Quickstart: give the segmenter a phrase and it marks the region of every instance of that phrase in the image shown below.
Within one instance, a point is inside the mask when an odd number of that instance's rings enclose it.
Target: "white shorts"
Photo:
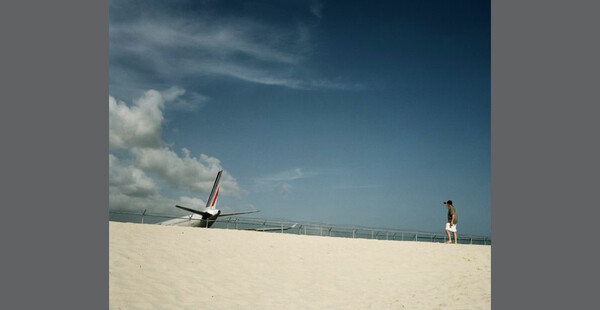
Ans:
[[[450,228],[450,223],[446,223],[446,227],[445,229],[451,232],[457,233],[455,232],[457,232],[456,228],[457,230],[457,224],[456,224],[451,227]]]

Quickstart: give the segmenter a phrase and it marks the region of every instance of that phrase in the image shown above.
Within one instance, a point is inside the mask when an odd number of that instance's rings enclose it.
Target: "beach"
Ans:
[[[454,309],[491,309],[491,246],[341,238],[260,232],[109,222],[109,309]]]

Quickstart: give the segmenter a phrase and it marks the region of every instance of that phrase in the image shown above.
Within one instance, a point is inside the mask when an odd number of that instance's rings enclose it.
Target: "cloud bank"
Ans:
[[[164,196],[160,193],[169,190],[189,192],[191,194],[207,194],[211,189],[217,172],[223,168],[219,159],[203,154],[194,157],[188,149],[182,147],[181,156],[163,144],[161,137],[162,127],[164,120],[163,111],[166,101],[173,101],[186,92],[183,88],[173,87],[162,94],[155,90],[149,90],[130,106],[123,102],[109,96],[109,197],[110,209],[119,210],[138,210],[148,209],[160,213],[173,207],[174,203],[194,207],[203,207],[203,200],[182,196],[176,199]],[[223,194],[237,196],[242,192],[239,188],[235,179],[225,171],[222,178]]]

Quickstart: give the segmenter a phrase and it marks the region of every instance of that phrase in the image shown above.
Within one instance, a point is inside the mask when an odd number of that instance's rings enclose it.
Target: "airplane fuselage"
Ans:
[[[210,228],[215,222],[221,213],[222,211],[215,209],[205,211],[209,214],[201,216],[197,214],[194,214],[190,216],[184,216],[174,219],[159,223],[159,225],[181,226],[190,227],[199,227]]]
[[[206,218],[202,218],[195,227],[201,227],[210,228],[215,222],[219,216],[221,212],[220,210],[215,210],[213,211],[218,211],[217,213],[213,215]]]

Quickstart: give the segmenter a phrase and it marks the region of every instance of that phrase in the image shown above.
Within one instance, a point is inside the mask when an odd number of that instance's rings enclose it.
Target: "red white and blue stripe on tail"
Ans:
[[[215,180],[211,193],[207,202],[206,207],[208,209],[215,209],[218,196],[220,189],[220,183],[221,177],[223,170],[222,170],[220,171],[219,171]]]

